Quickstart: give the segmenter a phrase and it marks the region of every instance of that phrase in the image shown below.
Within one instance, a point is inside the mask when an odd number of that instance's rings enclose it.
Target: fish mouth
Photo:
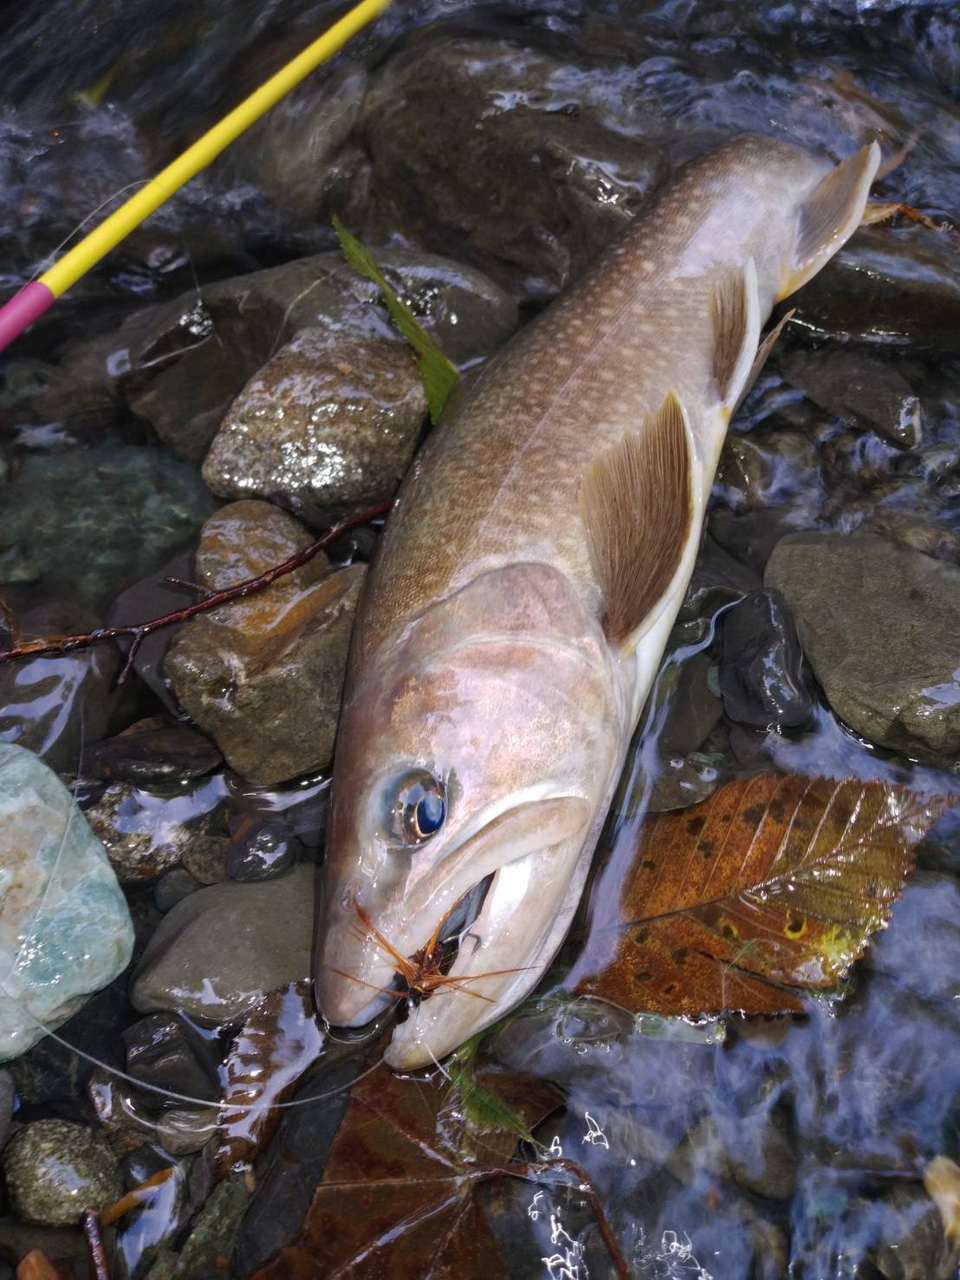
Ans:
[[[535,801],[507,812],[448,854],[410,899],[375,913],[358,904],[352,930],[354,945],[348,960],[335,968],[328,962],[321,977],[320,1005],[331,1023],[358,1026],[380,1013],[392,1002],[403,1001],[403,1014],[383,1057],[396,1070],[409,1070],[435,1063],[510,1010],[541,978],[565,934],[580,897],[593,846],[587,838],[593,810],[582,797],[565,796]],[[326,956],[335,953],[329,937]]]

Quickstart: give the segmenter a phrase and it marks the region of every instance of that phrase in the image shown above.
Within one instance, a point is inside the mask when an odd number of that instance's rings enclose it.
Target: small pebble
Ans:
[[[11,1202],[18,1215],[29,1222],[51,1226],[65,1226],[77,1223],[83,1211],[89,1207],[102,1212],[123,1195],[123,1181],[117,1160],[103,1139],[86,1127],[56,1119],[46,1119],[30,1123],[12,1139],[3,1153],[2,1163]]]
[[[244,815],[231,843],[226,862],[227,875],[233,880],[253,881],[270,879],[280,874],[296,862],[303,849],[299,841],[294,838],[286,824],[275,820],[259,821],[252,816]]]

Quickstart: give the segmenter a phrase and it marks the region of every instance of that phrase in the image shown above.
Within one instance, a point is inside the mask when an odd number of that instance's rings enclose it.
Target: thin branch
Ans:
[[[88,1249],[91,1273],[95,1280],[110,1280],[110,1274],[101,1229],[100,1215],[94,1210],[88,1209],[83,1212],[81,1222]]]
[[[193,604],[143,622],[100,629],[76,635],[37,639],[0,652],[0,664],[48,654],[62,654],[108,641],[129,638],[132,642],[118,683],[122,684],[128,676],[139,648],[145,638],[156,631],[179,623],[260,591],[278,579],[302,567],[345,532],[371,522],[387,513],[391,503],[385,502],[367,511],[339,522],[315,542],[262,573],[221,590],[211,592]]]

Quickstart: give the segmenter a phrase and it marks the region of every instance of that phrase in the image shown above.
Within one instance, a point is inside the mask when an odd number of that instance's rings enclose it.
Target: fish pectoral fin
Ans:
[[[878,144],[874,141],[834,168],[819,184],[800,209],[798,232],[792,271],[778,301],[790,295],[815,274],[823,264],[849,237],[860,224],[863,217],[871,185],[880,163],[881,156]]]
[[[711,305],[713,333],[713,375],[721,403],[727,410],[731,410],[742,394],[758,345],[761,323],[756,269],[752,257],[744,267],[731,271],[713,294]]]
[[[591,564],[603,591],[606,605],[605,631],[611,642],[621,644],[636,632],[667,591],[683,559],[693,526],[692,459],[689,431],[683,407],[672,391],[659,411],[647,418],[639,434],[629,434],[598,456],[580,484],[579,503]]]
[[[752,365],[730,415],[735,414],[740,405],[758,378],[781,334],[786,325],[796,312],[795,308],[785,313],[775,326],[762,340],[754,358]]]

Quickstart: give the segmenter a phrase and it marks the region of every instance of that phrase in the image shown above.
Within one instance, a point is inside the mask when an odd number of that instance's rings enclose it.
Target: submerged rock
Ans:
[[[282,877],[258,884],[224,883],[201,889],[175,905],[164,918],[147,947],[133,977],[131,1000],[140,1012],[173,1011],[212,1025],[237,1022],[272,989],[310,977],[313,930],[315,867],[303,864]]]
[[[911,343],[952,354],[960,354],[960,277],[957,270],[955,247],[949,238],[920,225],[896,230],[886,227],[863,227],[790,302],[797,310],[797,320],[827,335],[885,344],[905,345]]]
[[[338,516],[362,511],[391,498],[412,459],[428,407],[413,351],[396,341],[374,338],[362,342],[332,339],[323,329],[306,329],[259,370],[233,403],[203,465],[204,478],[212,490],[223,497],[277,497],[312,504]]]
[[[165,795],[138,788],[128,783],[110,784],[96,803],[84,812],[92,829],[102,842],[121,884],[137,884],[151,881],[182,861],[195,874],[190,859],[201,860],[210,853],[225,861],[229,840],[221,830],[222,822],[216,810],[222,795],[216,779],[191,791],[178,790]]]
[[[104,1141],[87,1127],[56,1119],[44,1119],[29,1124],[15,1136],[4,1150],[2,1162],[7,1187],[14,1210],[27,1221],[50,1226],[76,1225],[85,1209],[105,1210],[123,1195],[122,1175],[116,1159]]]
[[[83,769],[85,776],[117,781],[139,783],[145,781],[177,781],[209,774],[222,763],[222,756],[210,740],[187,725],[167,721],[162,715],[135,723],[116,737],[93,742],[83,751]]]
[[[14,481],[5,489],[0,511],[0,547],[21,547],[37,568],[36,579],[49,594],[103,603],[127,580],[145,574],[160,564],[176,548],[191,539],[216,504],[196,472],[164,450],[112,443],[89,449],[29,455]]]
[[[401,228],[426,243],[467,259],[527,300],[545,302],[575,277],[628,222],[664,173],[663,158],[654,148],[609,126],[608,103],[592,102],[581,71],[548,54],[505,41],[444,35],[417,42],[393,56],[368,90],[360,128],[373,164],[371,195],[384,225]]]
[[[103,848],[62,783],[35,755],[18,747],[0,744],[0,971],[5,975],[0,993],[0,1060],[18,1056],[43,1037],[45,1025],[59,1025],[80,1007],[86,996],[111,982],[128,964],[133,947],[133,929],[127,906]]]
[[[960,568],[862,531],[846,537],[833,534],[797,534],[781,540],[771,557],[765,577],[766,584],[782,592],[795,615],[802,647],[835,712],[854,729],[875,743],[911,754],[919,752],[949,759],[960,753]]]
[[[822,408],[855,427],[874,428],[901,448],[914,448],[920,443],[922,428],[920,401],[907,380],[898,369],[865,353],[853,350],[813,352],[797,350],[781,357],[780,364],[788,380]]]
[[[180,702],[200,727],[212,734],[229,764],[248,780],[268,785],[324,767],[331,759],[353,617],[366,566],[357,565],[333,573],[321,553],[307,564],[260,592],[189,621],[176,636],[164,664]],[[265,502],[250,500],[231,504],[206,522],[196,563],[197,581],[215,590],[262,572],[310,544],[312,538],[294,518]]]
[[[725,712],[734,721],[763,727],[790,728],[805,724],[811,719],[814,705],[813,699],[803,680],[802,668],[803,656],[794,621],[781,593],[772,588],[752,593],[723,615],[720,625],[723,639],[723,655],[719,670],[719,681]]]
[[[101,737],[124,702],[124,692],[113,687],[119,668],[119,657],[113,646],[101,645],[71,653],[38,657],[0,667],[0,741],[14,743],[35,753],[57,772],[76,773],[79,769],[82,745],[91,737]],[[99,623],[88,611],[66,603],[60,606],[40,607],[25,611],[18,621],[24,638],[89,631]]]

